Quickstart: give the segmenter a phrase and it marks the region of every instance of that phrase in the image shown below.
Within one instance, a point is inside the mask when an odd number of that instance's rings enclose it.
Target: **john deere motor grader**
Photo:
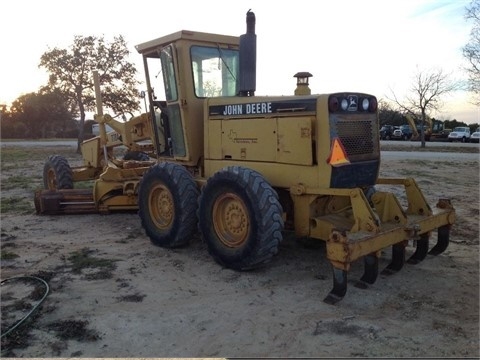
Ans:
[[[142,225],[153,243],[167,248],[186,245],[198,228],[214,259],[223,266],[237,270],[251,269],[267,263],[277,252],[285,230],[293,230],[297,236],[323,240],[326,244],[326,255],[333,267],[333,288],[323,301],[333,304],[345,295],[347,288],[347,274],[353,262],[363,258],[365,270],[357,285],[364,287],[375,282],[378,272],[378,261],[382,250],[392,247],[391,261],[383,273],[394,273],[403,267],[409,242],[417,245],[408,262],[417,263],[429,254],[438,255],[448,247],[450,226],[455,222],[455,212],[449,200],[441,199],[434,208],[430,207],[413,178],[379,178],[380,154],[377,100],[373,95],[357,92],[312,95],[309,88],[309,73],[298,73],[295,96],[256,96],[256,49],[255,16],[250,10],[246,15],[247,32],[239,37],[211,34],[184,30],[139,45],[135,48],[143,56],[150,111],[141,118],[148,118],[153,136],[155,164],[138,163],[127,169],[107,158],[101,158],[101,140],[94,140],[92,164],[103,171],[96,180],[93,193],[95,207],[114,210],[113,203],[137,207]],[[402,200],[390,192],[381,190],[385,185],[400,189],[403,194]],[[437,244],[429,251],[429,237],[435,230],[438,235]],[[44,195],[38,194],[37,203],[46,202]],[[97,115],[101,127],[107,116]],[[115,188],[117,192],[100,191],[96,189]],[[157,97],[163,90],[165,99],[160,102]],[[156,121],[160,112],[162,121]]]

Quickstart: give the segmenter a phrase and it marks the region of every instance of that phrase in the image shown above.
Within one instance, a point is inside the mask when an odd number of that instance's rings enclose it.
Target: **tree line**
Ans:
[[[80,146],[88,132],[85,125],[86,112],[95,112],[96,108],[93,71],[98,71],[103,105],[115,114],[131,114],[140,108],[138,87],[139,83],[135,76],[137,71],[133,63],[128,61],[129,51],[123,36],[114,37],[112,42],[106,41],[103,37],[91,36],[75,36],[73,43],[68,49],[61,49],[57,48],[49,49],[41,56],[39,66],[46,69],[49,76],[48,83],[37,92],[22,95],[13,102],[9,109],[3,107],[0,114],[1,138],[8,138],[76,137]]]
[[[4,107],[0,109],[1,139],[33,139],[56,138],[78,138],[80,133],[80,126],[83,127],[83,138],[86,139],[92,137],[92,126],[95,122],[91,119],[85,121],[83,125],[77,120],[77,116],[75,110],[68,106],[69,102],[59,90],[51,92],[42,89],[39,92],[26,94],[21,96],[13,102],[9,110]],[[404,113],[396,109],[392,109],[390,105],[384,101],[380,101],[379,106],[379,122],[380,126],[388,124],[389,125],[399,126],[407,123]],[[444,128],[451,129],[458,126],[469,126],[473,133],[480,124],[469,124],[453,119],[451,120],[443,120]],[[420,115],[415,118],[420,119]]]
[[[21,95],[8,107],[0,105],[0,137],[4,139],[13,138],[23,138],[32,139],[57,137],[64,138],[77,138],[79,146],[84,139],[91,136],[91,122],[86,122],[86,112],[95,112],[95,94],[93,78],[93,70],[98,71],[102,92],[103,105],[115,114],[131,114],[140,109],[138,82],[135,76],[137,71],[133,63],[128,61],[129,51],[122,36],[114,37],[113,42],[107,42],[103,37],[91,36],[75,36],[72,45],[66,49],[53,48],[48,50],[41,56],[39,66],[45,69],[49,75],[48,83],[36,92]],[[397,125],[405,124],[405,115],[410,114],[418,118],[424,123],[429,113],[440,109],[442,96],[458,89],[457,84],[450,81],[447,75],[441,69],[434,71],[424,71],[417,69],[410,92],[403,100],[393,93],[391,97],[379,102],[380,125],[386,124]],[[472,0],[465,13],[465,18],[473,23],[469,41],[462,50],[468,65],[465,69],[468,76],[468,89],[472,94],[474,103],[480,106],[480,0]],[[444,127],[466,126],[466,124],[453,119],[445,121]],[[467,125],[473,130],[477,128],[478,124]]]
[[[413,114],[409,113],[404,112],[394,109],[387,103],[383,101],[380,101],[379,106],[379,126],[381,127],[384,125],[390,125],[394,126],[409,125],[405,115],[411,115]],[[461,126],[470,128],[471,133],[475,132],[480,125],[478,123],[468,124],[464,122],[453,119],[448,120],[448,119],[441,120],[439,119],[431,118],[432,121],[439,122],[443,123],[443,129],[448,129],[452,130],[456,127],[460,127]],[[422,114],[418,112],[412,115],[415,120],[419,128],[421,126]]]

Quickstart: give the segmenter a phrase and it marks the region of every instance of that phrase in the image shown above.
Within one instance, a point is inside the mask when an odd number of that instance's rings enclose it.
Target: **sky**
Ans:
[[[239,1],[212,0],[196,1],[189,0],[124,2],[108,0],[85,0],[78,2],[59,0],[8,0],[3,2],[0,21],[0,104],[9,104],[23,94],[34,92],[47,83],[48,76],[44,69],[38,67],[41,55],[52,48],[68,49],[76,35],[89,36],[104,36],[106,41],[113,41],[114,36],[123,35],[131,52],[130,59],[137,67],[139,80],[143,81],[143,68],[140,55],[135,51],[135,45],[181,30],[190,30],[238,36],[246,32],[246,13],[250,8],[256,15],[257,53],[257,84],[256,95],[292,95],[296,86],[294,74],[300,71],[311,72],[310,87],[313,94],[328,93],[341,91],[369,93],[380,99],[392,98],[394,93],[399,99],[408,94],[417,71],[435,71],[440,69],[451,76],[452,80],[466,82],[467,76],[464,69],[467,65],[461,50],[468,43],[472,24],[465,19],[465,8],[471,0],[353,0],[304,2],[247,0]],[[442,98],[444,104],[440,112],[431,114],[438,119],[455,119],[471,124],[480,122],[480,109],[472,104],[471,95],[465,91],[458,91]]]

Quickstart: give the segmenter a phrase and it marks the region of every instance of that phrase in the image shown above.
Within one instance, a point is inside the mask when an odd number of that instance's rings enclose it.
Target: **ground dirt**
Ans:
[[[43,165],[48,154],[62,154],[74,166],[80,164],[81,157],[68,147],[41,147],[28,149],[12,147],[2,143],[1,198],[2,202],[1,225],[1,296],[2,336],[27,313],[33,312],[22,324],[2,338],[2,357],[387,357],[479,357],[479,162],[474,160],[442,161],[404,160],[382,161],[380,176],[415,178],[429,203],[434,206],[439,198],[450,198],[456,209],[457,220],[451,231],[450,247],[440,256],[429,256],[417,265],[406,264],[400,272],[390,276],[380,275],[375,283],[364,290],[353,286],[364,270],[362,262],[355,262],[350,272],[347,296],[335,305],[328,305],[322,301],[332,288],[332,273],[323,242],[299,240],[286,233],[278,254],[265,268],[247,272],[237,272],[223,268],[211,259],[204,244],[197,235],[186,248],[165,249],[153,245],[145,234],[137,214],[131,213],[50,216],[36,215],[33,203],[34,190],[42,186]],[[385,248],[380,259],[381,269],[389,263],[391,251]],[[407,248],[407,257],[413,252],[413,242]],[[430,239],[433,245],[436,240],[435,232]]]

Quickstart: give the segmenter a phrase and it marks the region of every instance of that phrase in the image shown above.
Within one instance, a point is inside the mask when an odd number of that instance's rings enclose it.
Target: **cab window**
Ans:
[[[201,98],[207,97],[236,96],[238,89],[239,55],[238,50],[223,49],[218,47],[191,46],[191,58],[194,83],[195,95]]]
[[[163,76],[165,88],[166,101],[176,101],[178,98],[175,75],[172,47],[168,46],[162,50],[160,55],[161,59]]]

